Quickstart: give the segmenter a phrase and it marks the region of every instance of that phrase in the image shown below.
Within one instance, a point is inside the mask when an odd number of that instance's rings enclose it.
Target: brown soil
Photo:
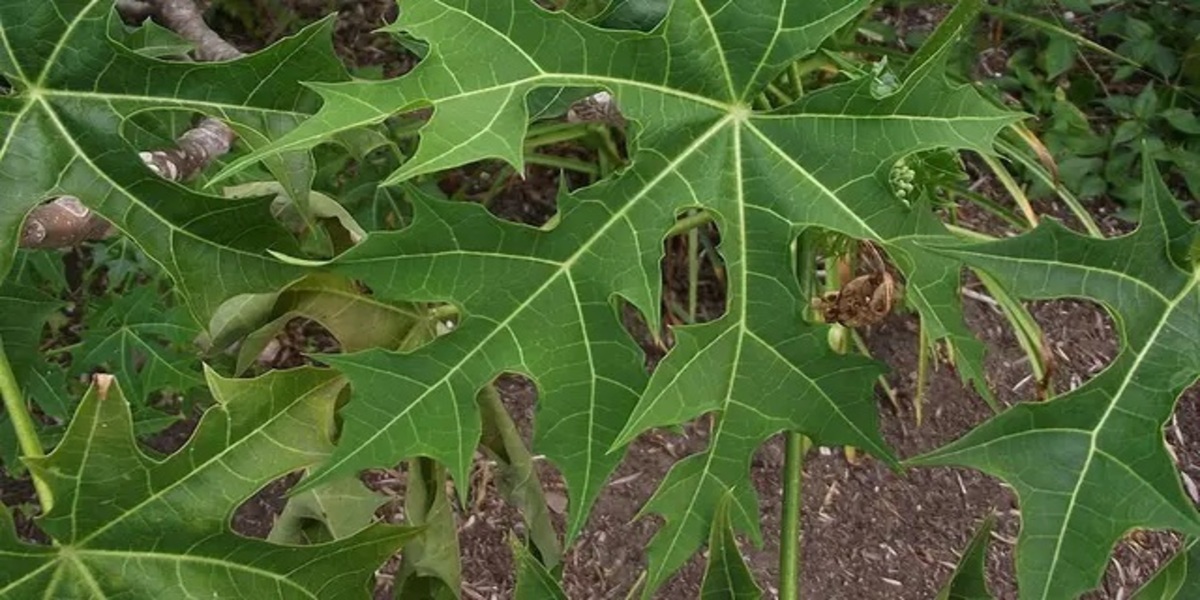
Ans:
[[[990,584],[997,598],[1015,598],[1012,553],[1020,516],[1013,494],[1002,482],[972,471],[948,468],[915,470],[899,476],[868,456],[851,463],[841,448],[813,448],[804,467],[802,584],[806,598],[927,600],[935,596],[976,527],[990,513],[999,518],[988,560]],[[653,518],[633,519],[674,462],[705,447],[707,430],[703,418],[677,434],[651,432],[637,441],[595,506],[589,525],[566,556],[565,585],[571,599],[624,598],[644,567],[644,547],[659,525]],[[924,401],[924,422],[917,426],[912,409],[916,375],[917,327],[913,316],[895,315],[864,334],[873,355],[893,368],[887,377],[902,407],[898,413],[882,393],[878,393],[883,435],[901,456],[911,456],[957,438],[993,414],[976,394],[964,390],[952,370],[943,366],[933,374]],[[458,513],[463,562],[464,597],[473,599],[511,598],[513,568],[505,540],[511,531],[522,529],[520,515],[502,502],[490,484],[483,495]],[[1059,392],[1076,387],[1100,371],[1113,357],[1116,347],[1112,323],[1098,308],[1083,302],[1060,301],[1037,304],[1033,310],[1058,360],[1054,386]],[[384,65],[387,72],[404,71],[411,63],[388,44],[367,35],[389,14],[389,0],[332,3],[321,0],[285,0],[298,14],[311,19],[337,4],[343,11],[337,26],[340,53],[362,64]],[[1002,315],[984,301],[967,299],[967,321],[990,349],[987,365],[989,382],[1003,404],[1010,404],[1033,397],[1036,387],[1025,358]],[[781,497],[782,439],[765,444],[753,462],[754,481],[762,499],[764,547],[744,546],[756,576],[772,598],[776,579]],[[1089,598],[1127,598],[1179,544],[1172,534],[1136,532],[1118,547],[1101,589]],[[497,197],[497,214],[538,221],[551,214],[556,178],[551,170],[536,170],[525,181]],[[1200,391],[1187,392],[1167,433],[1184,475],[1200,480]],[[265,536],[283,505],[282,496],[295,477],[267,486],[237,512],[233,528],[247,535]],[[505,376],[498,384],[507,407],[527,434],[531,423],[537,393],[526,380]],[[402,522],[403,471],[393,470],[368,474],[372,486],[396,497],[379,511],[382,520]],[[697,556],[656,595],[671,600],[696,597],[702,577],[702,560]],[[33,493],[27,483],[6,479],[0,471],[0,500],[10,507],[28,501]],[[166,453],[184,443],[191,428],[181,425],[153,443],[155,449]],[[244,31],[243,47],[287,33],[290,23],[265,31]],[[562,500],[561,479],[546,465],[542,478],[550,498]],[[390,598],[390,575],[397,565],[394,559],[381,572],[376,598]],[[219,0],[217,4],[241,4],[260,11],[273,0]],[[967,210],[964,216],[994,232],[1004,226]],[[38,534],[26,519],[18,519],[22,536],[29,538]],[[719,294],[707,293],[707,309],[720,313]],[[1061,206],[1043,205],[1044,214],[1066,216]],[[1114,219],[1103,220],[1112,231],[1125,226]]]

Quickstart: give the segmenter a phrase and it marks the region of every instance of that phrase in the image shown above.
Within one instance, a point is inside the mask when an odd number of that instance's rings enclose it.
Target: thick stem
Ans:
[[[227,125],[218,119],[205,117],[193,128],[187,131],[176,140],[176,147],[163,150],[140,153],[141,158],[150,169],[163,178],[178,182],[190,180],[200,173],[219,157],[229,153],[237,134]]]
[[[787,432],[785,450],[783,504],[783,519],[781,535],[780,572],[780,600],[799,600],[801,527],[803,458],[806,443],[803,434],[795,432]]]
[[[26,218],[19,242],[20,247],[32,249],[47,249],[69,247],[88,241],[106,238],[113,233],[113,229],[107,221],[82,204],[78,198],[71,196],[63,196],[34,208]]]
[[[28,458],[40,458],[46,456],[38,437],[36,427],[3,347],[2,339],[0,341],[0,396],[2,396],[5,409],[14,428],[22,456]],[[44,515],[49,511],[53,503],[53,499],[48,484],[35,473],[31,472],[31,477]]]
[[[806,444],[803,434],[789,430],[786,434],[783,474],[784,487],[783,494],[782,521],[780,535],[780,600],[798,600],[800,593],[800,559],[803,459]],[[814,317],[813,310],[808,303],[816,294],[816,243],[814,231],[809,230],[802,233],[798,241],[796,271],[802,299],[805,303],[800,308],[805,320],[811,322]]]
[[[34,208],[26,218],[19,243],[20,247],[32,249],[45,249],[69,247],[87,241],[103,239],[114,234],[115,230],[104,218],[87,208],[77,197],[63,196]],[[141,153],[142,160],[152,171],[166,179],[179,182],[193,178],[219,157],[229,152],[236,135],[232,129],[217,119],[204,118],[197,125],[180,136],[175,148]]]
[[[157,8],[156,18],[161,24],[195,45],[194,57],[201,62],[232,60],[244,56],[242,52],[222,38],[208,26],[193,0],[155,0],[154,4]]]
[[[554,155],[535,153],[528,153],[525,158],[527,163],[561,169],[570,170],[594,176],[599,176],[599,167],[590,163],[575,159]]]
[[[688,287],[687,306],[688,323],[693,324],[697,322],[698,310],[700,267],[700,249],[699,228],[693,228],[688,231],[687,246]]]

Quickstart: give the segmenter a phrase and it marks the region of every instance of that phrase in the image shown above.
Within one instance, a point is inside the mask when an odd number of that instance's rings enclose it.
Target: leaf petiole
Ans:
[[[0,339],[0,395],[3,399],[5,409],[9,416],[15,430],[21,452],[25,458],[43,458],[45,454],[38,437],[36,427],[4,349],[2,339]],[[31,471],[30,474],[41,506],[42,514],[46,514],[53,505],[53,499],[48,485],[38,474]]]

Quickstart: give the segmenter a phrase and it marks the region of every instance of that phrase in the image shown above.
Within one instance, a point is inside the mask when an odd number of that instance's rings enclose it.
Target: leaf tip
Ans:
[[[115,379],[113,375],[105,373],[98,373],[93,376],[93,384],[95,388],[97,396],[101,401],[107,400],[110,389]]]

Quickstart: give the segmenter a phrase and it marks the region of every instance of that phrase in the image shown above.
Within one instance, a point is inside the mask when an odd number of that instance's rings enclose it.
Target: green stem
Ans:
[[[931,348],[929,346],[929,337],[926,323],[922,322],[919,326],[918,359],[916,388],[913,400],[916,424],[919,428],[923,421],[923,413],[924,397],[928,381],[928,373],[930,365]]]
[[[963,239],[978,242],[988,242],[998,240],[995,237],[968,229],[954,225],[947,225],[947,229],[953,234]]]
[[[804,94],[803,74],[801,70],[801,63],[798,61],[793,61],[789,66],[789,73],[795,97],[800,99]]]
[[[794,99],[786,94],[786,93],[777,86],[772,83],[768,83],[766,89],[770,97],[774,98],[778,106],[786,106],[793,103]]]
[[[587,137],[592,131],[590,123],[554,123],[550,125],[531,127],[524,143],[527,149]]]
[[[1048,367],[1043,351],[1044,335],[1039,325],[1022,303],[1014,297],[993,277],[981,269],[972,269],[991,296],[997,303],[1012,326],[1019,344],[1028,357],[1034,376],[1042,386],[1041,390],[1048,397],[1053,394],[1046,376]]]
[[[688,303],[687,307],[688,323],[693,324],[697,322],[698,294],[700,267],[699,253],[700,249],[699,228],[694,228],[688,231],[688,239],[687,243],[688,255]]]
[[[798,432],[788,431],[786,435],[783,481],[784,479],[782,518],[780,537],[780,581],[779,600],[798,600],[800,596],[799,584],[800,578],[800,528],[802,501],[803,458],[805,446],[804,436]],[[816,284],[816,237],[813,229],[802,233],[798,242],[797,257],[797,277],[804,305],[800,307],[806,321],[813,321],[813,310],[807,303],[815,296]]]
[[[1024,232],[1028,229],[1028,225],[1017,217],[1012,212],[996,203],[992,200],[978,193],[961,186],[949,187],[951,193],[967,200],[973,203],[978,207],[999,218],[1020,231]]]
[[[14,428],[22,456],[26,458],[43,458],[45,454],[37,434],[36,427],[3,347],[2,341],[0,341],[0,394],[3,398],[4,406]],[[44,515],[48,512],[53,502],[51,492],[47,483],[31,470],[30,474]]]
[[[802,434],[789,431],[786,435],[783,501],[783,519],[781,535],[780,580],[779,600],[799,600],[800,554],[800,521],[802,505],[802,476],[805,440]]]
[[[1051,188],[1068,207],[1072,213],[1081,223],[1091,237],[1103,239],[1104,235],[1090,213],[1083,205],[1081,201],[1055,176],[1051,174],[1043,167],[1024,153],[1015,145],[1002,139],[997,142],[997,148],[1007,156],[1022,165],[1035,177]]]
[[[705,225],[713,221],[712,215],[706,211],[701,210],[694,212],[683,218],[678,220],[667,233],[667,237],[671,237],[682,234]]]
[[[1010,171],[998,160],[992,156],[980,153],[979,157],[991,170],[1021,210],[1030,228],[1036,227],[1038,223],[1038,218],[1027,195]]]
[[[528,163],[562,169],[570,170],[579,172],[594,176],[599,176],[600,172],[599,167],[594,164],[575,159],[560,156],[534,153],[528,153],[525,158]]]

